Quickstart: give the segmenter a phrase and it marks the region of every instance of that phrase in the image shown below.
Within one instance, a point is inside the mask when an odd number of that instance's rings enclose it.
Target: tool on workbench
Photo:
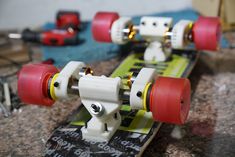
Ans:
[[[31,29],[26,29],[21,32],[23,33],[11,33],[7,36],[11,39],[21,39],[25,42],[39,43],[44,45],[51,46],[62,46],[71,45],[75,45],[79,44],[79,40],[77,34],[77,32],[72,30],[73,31],[61,30],[52,30],[39,32],[30,30]]]
[[[57,12],[56,19],[56,28],[59,29],[72,29],[76,31],[78,31],[80,28],[81,21],[80,20],[80,14],[76,11],[69,11],[61,10]]]

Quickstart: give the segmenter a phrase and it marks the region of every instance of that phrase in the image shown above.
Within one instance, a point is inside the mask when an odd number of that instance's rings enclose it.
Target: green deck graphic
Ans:
[[[172,59],[170,61],[164,62],[146,62],[140,59],[142,57],[141,54],[133,54],[129,56],[121,63],[121,64],[111,75],[111,77],[122,77],[126,76],[131,73],[131,69],[135,69],[139,70],[143,67],[146,67],[155,68],[158,73],[163,76],[176,77],[181,77],[183,73],[187,67],[190,61],[187,57],[185,57],[177,55],[172,55]]]

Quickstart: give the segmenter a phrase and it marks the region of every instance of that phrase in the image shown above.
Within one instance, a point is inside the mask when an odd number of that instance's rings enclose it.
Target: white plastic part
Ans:
[[[4,91],[5,100],[5,104],[9,110],[11,107],[11,101],[9,88],[9,84],[8,83],[4,83],[3,85]]]
[[[130,95],[130,104],[133,109],[143,109],[143,97],[141,96],[137,96],[137,93],[140,92],[143,94],[145,88],[147,84],[153,81],[157,75],[156,70],[152,68],[142,68],[132,85]]]
[[[11,33],[7,36],[11,39],[21,39],[22,37],[22,35],[18,33]]]
[[[162,41],[164,39],[165,33],[166,32],[171,28],[173,20],[172,18],[166,17],[155,17],[143,16],[140,21],[139,32],[140,34],[145,40],[150,41]]]
[[[58,87],[54,87],[55,95],[58,98],[67,98],[68,96],[68,90],[67,92],[69,80],[72,76],[73,77],[79,80],[80,76],[79,77],[79,72],[82,67],[85,67],[85,64],[83,62],[71,61],[62,69],[62,70],[59,74],[55,81],[59,83],[59,85]]]
[[[111,38],[113,43],[120,44],[126,44],[124,43],[128,42],[127,37],[126,39],[123,31],[131,22],[131,18],[127,17],[120,17],[118,20],[114,21],[113,25],[112,23],[111,32]]]
[[[164,61],[169,57],[170,53],[171,52],[165,51],[163,51],[162,45],[163,44],[157,41],[153,41],[155,42],[151,42],[146,49],[144,55],[144,60],[147,61]]]
[[[185,20],[180,20],[173,28],[172,30],[171,43],[172,48],[179,49],[180,49],[184,48],[186,44],[185,39],[185,34],[188,30],[189,32],[189,26],[192,22],[193,21]]]
[[[86,75],[81,77],[79,81],[79,91],[81,100],[84,105],[88,111],[92,116],[91,120],[81,129],[84,140],[85,139],[96,141],[108,141],[117,130],[121,123],[121,118],[119,112],[122,102],[119,97],[120,88],[122,87],[122,83],[120,78],[110,78],[103,76],[98,76]],[[93,104],[98,110],[96,112],[92,106]]]

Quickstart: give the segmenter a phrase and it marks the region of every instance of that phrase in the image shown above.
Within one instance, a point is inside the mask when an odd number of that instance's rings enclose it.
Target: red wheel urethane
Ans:
[[[54,102],[53,100],[49,98],[48,93],[48,84],[50,77],[52,77],[55,73],[59,73],[58,72],[57,68],[52,65],[44,64],[27,64],[21,69],[18,78],[18,94],[22,102],[29,104],[35,104],[40,105],[51,106]]]
[[[80,14],[78,12],[74,11],[60,11],[57,13],[56,20],[56,25],[58,29],[66,29],[71,28],[75,30],[79,30],[78,29],[81,23],[80,18]]]
[[[199,19],[194,23],[193,30],[193,40],[195,44],[195,47],[199,50],[210,50],[214,51],[217,50],[217,46],[218,47],[221,35],[221,27],[219,18],[215,17],[199,17]]]
[[[112,12],[98,12],[95,16],[92,22],[92,31],[93,37],[96,41],[105,42],[112,42],[111,37],[110,30],[111,32],[111,27],[114,21],[118,19],[119,17],[118,13]]]
[[[174,78],[162,77],[158,77],[152,87],[150,95],[150,111],[151,111],[153,115],[153,119],[156,121],[178,124],[182,124],[186,121],[188,113],[190,108],[191,88],[189,80],[184,78]]]

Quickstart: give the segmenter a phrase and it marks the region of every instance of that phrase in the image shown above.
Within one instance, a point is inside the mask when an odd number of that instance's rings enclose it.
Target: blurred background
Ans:
[[[11,29],[29,27],[38,27],[38,25],[42,25],[42,23],[54,21],[55,16],[56,12],[60,9],[69,10],[74,10],[79,11],[82,17],[82,20],[91,20],[97,11],[115,11],[120,13],[120,15],[136,16],[137,15],[150,14],[169,11],[175,11],[193,7],[192,6],[192,0],[179,0],[175,1],[169,0],[150,0],[146,1],[126,0],[110,1],[112,0],[49,0],[19,0],[21,1],[13,0],[0,0],[0,29]]]

